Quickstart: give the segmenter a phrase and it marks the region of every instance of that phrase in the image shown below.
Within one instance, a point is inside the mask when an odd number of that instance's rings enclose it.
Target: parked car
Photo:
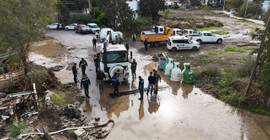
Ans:
[[[218,35],[208,31],[203,31],[198,34],[196,35],[190,35],[189,38],[191,40],[195,40],[201,44],[202,43],[215,43],[222,44],[224,40],[224,38],[220,35]]]
[[[174,51],[181,50],[198,50],[200,47],[200,43],[196,42],[198,41],[191,40],[186,37],[182,36],[171,36],[173,37],[169,37],[167,45],[167,49],[170,50]]]
[[[66,26],[65,27],[66,30],[75,30],[75,27],[79,25],[76,23],[72,23],[74,24],[70,24]]]
[[[112,43],[118,43],[122,44],[123,42],[123,33],[119,31],[115,31],[110,28],[102,28],[100,32],[99,31],[98,36],[97,38],[102,42],[104,42],[108,36],[108,34],[110,35],[109,42]]]
[[[79,25],[78,27],[77,25],[76,33],[80,33],[83,34],[87,33],[87,34],[91,32],[91,30],[89,26],[83,25]]]
[[[197,35],[198,33],[198,32],[192,29],[184,29],[182,32],[183,35],[187,37],[188,36],[193,35]]]
[[[95,34],[95,33],[100,31],[100,30],[99,26],[95,23],[88,23],[87,25],[90,27],[91,31],[91,32]]]
[[[49,29],[62,29],[62,24],[60,23],[53,23],[49,25],[47,25],[48,30]]]

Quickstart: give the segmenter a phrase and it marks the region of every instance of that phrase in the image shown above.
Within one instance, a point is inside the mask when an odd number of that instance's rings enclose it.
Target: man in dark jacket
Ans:
[[[155,89],[155,94],[159,93],[158,92],[158,82],[161,82],[161,78],[159,74],[156,72],[158,71],[154,69],[153,72],[154,70],[155,84],[156,88]]]
[[[98,58],[95,54],[93,58],[96,69],[96,72],[98,72]]]
[[[77,69],[77,64],[75,62],[72,67],[73,77],[74,75],[74,81],[76,85],[78,81],[77,80],[77,72],[78,74]]]
[[[83,59],[85,58],[82,58],[79,64],[80,69],[81,68],[83,76],[84,74],[85,76],[85,71],[87,66],[88,66],[87,62]]]
[[[119,82],[118,77],[116,72],[112,78],[112,84],[114,87],[114,92],[113,93],[118,96],[119,95],[119,91],[118,86],[119,86]]]
[[[148,82],[147,94],[148,96],[149,90],[151,90],[151,94],[152,96],[153,89],[155,82],[155,78],[152,73],[151,71],[150,73],[150,77],[149,75],[148,80],[149,84]]]
[[[129,46],[126,42],[125,46],[127,50],[128,52],[129,50]]]
[[[144,43],[145,49],[146,52],[148,49],[148,43],[147,39],[145,39]]]
[[[93,45],[93,49],[96,49],[97,38],[96,40],[95,36],[92,40]]]
[[[91,85],[91,83],[89,79],[85,73],[84,76],[81,80],[81,89],[83,85],[84,88],[85,94],[86,97],[90,98],[89,93],[89,85]]]
[[[103,87],[104,80],[105,76],[104,72],[101,70],[100,70],[97,75],[97,79],[99,84],[99,90],[104,90]]]
[[[138,88],[140,93],[140,97],[139,100],[143,100],[144,84],[144,78],[143,80],[141,76],[139,76],[139,84]]]
[[[130,62],[131,64],[132,77],[133,79],[136,78],[136,73],[137,61],[136,63],[135,59],[133,59],[133,62]]]

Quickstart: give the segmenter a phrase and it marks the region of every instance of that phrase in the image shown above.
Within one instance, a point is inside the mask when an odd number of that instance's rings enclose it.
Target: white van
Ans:
[[[198,50],[200,48],[200,44],[196,41],[188,39],[187,37],[181,36],[172,36],[174,37],[169,37],[167,45],[167,49],[170,50],[174,51],[181,50]]]

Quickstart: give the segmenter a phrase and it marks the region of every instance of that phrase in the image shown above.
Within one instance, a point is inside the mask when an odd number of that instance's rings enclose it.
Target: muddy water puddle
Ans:
[[[139,96],[138,93],[120,97],[121,98],[112,98],[108,95],[114,90],[108,83],[105,83],[105,90],[98,94],[98,92],[92,89],[95,95],[91,96],[89,103],[86,108],[90,108],[88,114],[89,118],[99,117],[104,120],[108,119],[112,119],[116,121],[116,125],[107,139],[146,139],[225,139],[223,140],[232,139],[269,139],[268,132],[260,131],[265,129],[266,131],[265,122],[270,125],[270,121],[269,117],[259,116],[263,118],[257,119],[258,116],[232,107],[214,98],[210,95],[205,94],[199,89],[189,84],[174,82],[170,81],[167,76],[163,75],[161,70],[159,72],[162,78],[161,86],[166,86],[156,95],[145,96],[143,101],[138,100]],[[149,72],[157,67],[157,63],[147,63],[142,56],[139,62],[143,60],[147,65],[137,69],[137,75],[141,75],[146,81],[145,86],[147,86],[147,79]],[[137,89],[138,79],[130,80],[120,86],[120,92],[123,91]]]
[[[176,83],[169,80],[168,77],[163,75],[162,71],[158,71],[163,79],[160,85],[164,87],[159,91],[158,95],[148,96],[144,95],[144,101],[137,100],[140,95],[136,93],[116,98],[112,98],[108,95],[113,92],[113,87],[106,81],[104,86],[105,90],[100,93],[95,79],[96,75],[92,57],[95,52],[89,45],[92,36],[82,36],[65,32],[64,36],[61,32],[50,32],[49,35],[54,37],[68,47],[77,48],[69,50],[70,55],[74,57],[70,59],[66,59],[66,63],[79,62],[81,57],[85,57],[89,65],[86,72],[90,79],[92,84],[90,90],[90,99],[85,98],[84,102],[81,106],[89,120],[100,118],[102,122],[112,119],[117,123],[106,139],[112,140],[117,139],[124,140],[129,139],[134,140],[143,139],[159,139],[163,140],[172,139],[200,139],[211,140],[222,139],[226,140],[237,139],[270,139],[270,133],[268,132],[270,124],[270,118],[265,116],[255,115],[230,106],[216,99],[210,95],[204,93],[199,89],[192,85]],[[145,80],[145,88],[148,83],[147,78],[150,71],[157,67],[157,63],[151,61],[151,56],[138,53],[137,48],[131,48],[138,64],[137,71],[137,76],[142,76]],[[128,81],[121,84],[119,88],[121,92],[133,90],[137,89],[138,85],[138,77],[134,80],[130,77]],[[63,70],[56,74],[62,82],[72,82],[72,76],[70,71]],[[67,39],[71,37],[74,38],[73,40]],[[88,47],[90,49],[79,49]],[[82,90],[82,95],[84,95]]]

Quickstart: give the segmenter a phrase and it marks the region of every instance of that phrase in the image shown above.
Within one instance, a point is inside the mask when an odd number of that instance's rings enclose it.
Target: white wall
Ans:
[[[134,18],[137,19],[138,17],[138,12],[137,12],[139,9],[139,1],[126,1],[126,2],[129,6],[131,10],[135,12]]]

